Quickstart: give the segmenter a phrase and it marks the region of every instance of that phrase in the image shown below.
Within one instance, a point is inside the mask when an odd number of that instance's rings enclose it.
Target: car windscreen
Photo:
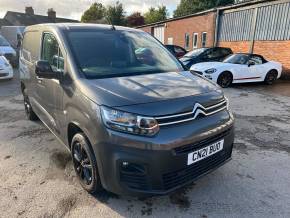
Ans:
[[[249,59],[249,55],[245,54],[234,54],[232,55],[231,55],[224,60],[223,62],[225,63],[240,64],[245,64],[247,63]]]
[[[0,46],[10,46],[9,42],[3,37],[0,35]]]
[[[134,31],[104,30],[80,31],[68,31],[68,40],[77,64],[80,69],[88,79],[92,79],[108,77],[114,77],[166,72],[179,72],[183,70],[182,66],[172,54],[155,39],[147,33]]]
[[[184,57],[190,57],[197,56],[201,54],[208,49],[206,48],[199,48],[201,49],[196,49],[185,54]]]

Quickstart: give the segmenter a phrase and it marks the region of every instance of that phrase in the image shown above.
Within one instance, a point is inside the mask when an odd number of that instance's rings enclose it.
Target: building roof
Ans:
[[[0,27],[3,26],[8,26],[12,25],[10,22],[5,19],[0,19]]]
[[[51,18],[47,16],[33,14],[33,15],[28,14],[19,12],[8,11],[5,16],[3,20],[6,20],[11,25],[22,26],[26,26],[43,23],[57,23],[74,22],[78,22],[80,21],[69,19],[55,17],[57,18]],[[0,25],[1,26],[3,26],[4,25]]]
[[[251,0],[253,1],[248,1],[236,4],[229,5],[225,6],[218,7],[203,11],[187,15],[174,18],[170,18],[163,21],[147,24],[140,26],[139,26],[135,28],[139,28],[151,26],[156,26],[164,24],[171,21],[179,20],[202,15],[212,12],[217,12],[215,11],[220,10],[234,9],[236,8],[248,6],[261,3],[267,2],[278,1],[276,0]]]

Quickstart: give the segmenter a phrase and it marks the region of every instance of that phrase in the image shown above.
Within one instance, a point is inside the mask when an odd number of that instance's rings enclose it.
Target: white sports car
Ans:
[[[0,56],[0,80],[3,79],[12,79],[13,77],[13,69],[9,62],[4,56]]]
[[[282,70],[282,64],[272,61],[268,61],[264,59],[261,55],[253,54],[238,53],[232,55],[227,58],[222,62],[208,62],[200,63],[193,65],[190,69],[190,71],[201,75],[215,82],[224,88],[227,87],[233,83],[258,82],[264,82],[268,84],[272,84],[276,79],[280,78]]]

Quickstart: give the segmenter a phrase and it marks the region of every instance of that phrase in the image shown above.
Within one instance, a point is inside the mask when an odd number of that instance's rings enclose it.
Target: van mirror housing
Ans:
[[[36,75],[40,78],[53,79],[58,79],[58,73],[53,71],[49,62],[47,61],[41,60],[36,62],[35,71]]]

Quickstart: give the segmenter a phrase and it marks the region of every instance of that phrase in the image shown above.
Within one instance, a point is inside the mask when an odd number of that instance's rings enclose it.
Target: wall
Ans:
[[[149,26],[145,26],[147,27],[143,27],[141,28],[142,30],[151,34],[151,28],[153,27]]]
[[[284,72],[288,74],[289,77],[290,73],[290,41],[288,40],[286,41],[255,41],[254,44],[254,53],[261,54],[267,59],[277,61],[283,64]]]
[[[232,42],[234,41],[230,41],[228,42],[218,42],[218,46],[222,47],[226,47],[231,48],[234,53],[240,52],[247,53],[249,52],[250,46],[250,41],[240,41]]]
[[[190,41],[189,50],[192,50],[193,44],[192,46],[193,40],[193,33],[198,33],[198,48],[202,47],[201,46],[201,40],[202,32],[207,32],[207,41],[206,46],[208,47],[213,46],[214,42],[215,19],[215,12],[211,12],[209,13],[204,15],[196,16],[189,18],[178,20],[173,21],[167,23],[167,27],[165,29],[165,42],[167,42],[168,38],[172,37],[173,39],[173,44],[175,44],[184,47],[185,45],[185,33],[189,33],[190,35]]]
[[[207,13],[187,18],[180,19],[166,22],[165,26],[165,30],[164,41],[166,45],[168,41],[168,38],[172,37],[173,39],[173,44],[178,45],[184,47],[185,45],[185,33],[189,33],[190,35],[190,41],[189,50],[192,50],[193,44],[192,46],[193,40],[193,34],[194,32],[198,33],[198,47],[201,47],[201,40],[202,32],[207,32],[207,41],[206,46],[208,47],[213,46],[214,42],[215,21],[216,13],[214,12],[209,12]],[[151,26],[145,26],[147,27],[142,27],[141,29],[149,33],[151,33]]]

